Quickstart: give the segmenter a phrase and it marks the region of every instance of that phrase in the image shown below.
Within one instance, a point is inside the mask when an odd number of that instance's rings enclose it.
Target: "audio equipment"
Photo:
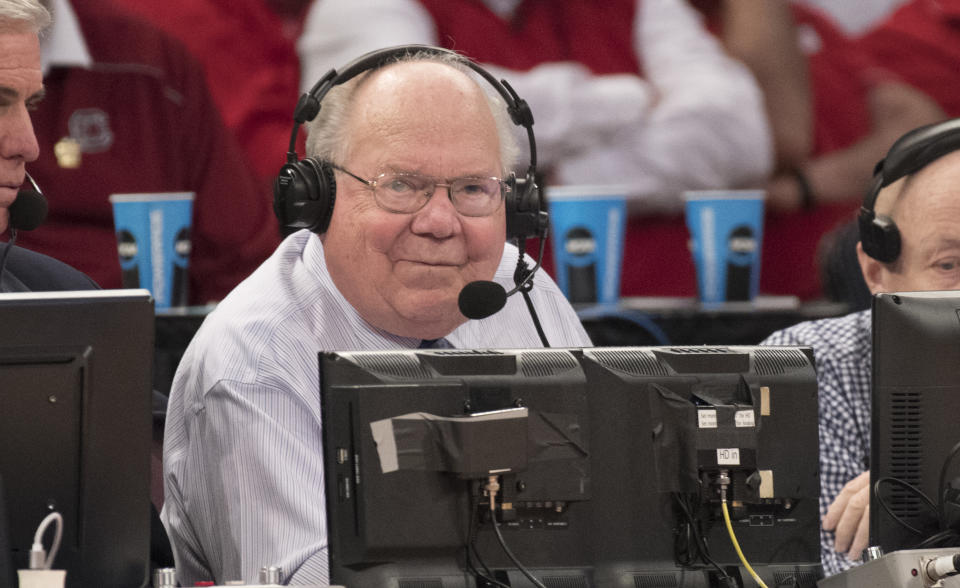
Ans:
[[[48,207],[46,199],[29,173],[26,173],[26,177],[32,186],[33,190],[19,190],[15,201],[8,207],[8,225],[10,232],[10,237],[0,253],[0,278],[6,266],[7,258],[11,249],[16,242],[18,230],[33,230],[43,223],[47,215]]]
[[[960,148],[960,119],[954,119],[943,122],[927,125],[908,132],[892,145],[885,158],[876,165],[872,183],[865,197],[858,215],[858,223],[860,238],[864,252],[871,257],[881,262],[890,263],[898,259],[901,248],[901,236],[893,219],[887,215],[878,214],[874,209],[879,192],[896,181],[918,171],[940,157]]]
[[[379,68],[408,55],[425,54],[440,56],[451,55],[488,82],[505,101],[509,115],[514,124],[525,129],[529,144],[530,162],[524,177],[519,179],[512,173],[505,180],[509,187],[505,199],[507,239],[544,238],[548,220],[536,182],[536,144],[532,128],[533,116],[525,100],[521,99],[505,80],[499,81],[483,68],[458,53],[437,47],[422,45],[403,45],[370,52],[349,63],[338,71],[332,68],[309,91],[301,95],[294,112],[294,122],[286,162],[282,167],[274,183],[274,212],[283,226],[295,229],[305,228],[318,233],[326,232],[335,202],[336,184],[330,163],[310,157],[299,159],[296,150],[296,140],[300,126],[305,122],[313,120],[320,111],[323,98],[333,88],[348,81],[365,72]]]
[[[49,210],[46,199],[28,172],[26,176],[34,190],[19,190],[17,197],[9,208],[9,228],[15,230],[33,230],[43,223]]]

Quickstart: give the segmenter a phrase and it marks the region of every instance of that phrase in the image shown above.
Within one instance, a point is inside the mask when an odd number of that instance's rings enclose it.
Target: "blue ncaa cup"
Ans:
[[[157,309],[187,305],[188,265],[191,248],[190,235],[194,192],[171,192],[167,193],[113,194],[109,198],[113,206],[114,217],[123,288],[147,288],[153,295]]]
[[[621,186],[585,185],[549,186],[546,193],[550,218],[550,233],[555,264],[556,282],[571,303],[592,303],[615,304],[619,301],[626,218],[626,190]]]
[[[758,294],[762,246],[765,192],[761,190],[705,190],[684,192],[686,222],[690,235],[691,252],[696,270],[698,295],[701,302],[707,304],[734,301],[753,301]]]

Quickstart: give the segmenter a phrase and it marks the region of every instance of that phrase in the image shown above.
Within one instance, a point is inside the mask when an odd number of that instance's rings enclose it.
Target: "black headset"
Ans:
[[[923,126],[908,132],[892,145],[885,158],[876,165],[872,183],[865,197],[858,215],[858,222],[861,244],[865,253],[876,260],[887,263],[894,262],[899,256],[901,249],[901,238],[898,228],[891,217],[876,213],[874,209],[879,192],[894,182],[923,168],[940,157],[960,148],[960,119],[952,119],[947,121]]]
[[[504,100],[512,122],[526,130],[529,144],[530,162],[524,178],[517,178],[513,172],[504,180],[509,188],[505,198],[507,239],[545,238],[548,216],[542,205],[536,179],[536,145],[532,127],[534,120],[530,109],[505,80],[498,82],[489,72],[460,54],[445,49],[424,45],[404,45],[374,51],[359,57],[342,68],[339,73],[334,68],[326,73],[308,92],[301,95],[294,112],[294,123],[285,165],[281,169],[274,183],[274,211],[282,226],[296,229],[305,228],[318,233],[326,232],[333,210],[336,193],[334,171],[329,162],[310,157],[300,160],[296,152],[296,141],[299,129],[303,123],[314,119],[320,111],[322,100],[333,87],[342,84],[367,71],[376,69],[410,55],[422,54],[439,56],[450,55],[488,81]]]

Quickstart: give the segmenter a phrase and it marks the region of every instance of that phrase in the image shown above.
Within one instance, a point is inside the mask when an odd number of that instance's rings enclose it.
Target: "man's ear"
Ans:
[[[856,247],[858,261],[865,281],[868,288],[872,294],[889,291],[889,288],[884,287],[889,271],[886,264],[871,257],[864,252],[862,245],[859,241]]]

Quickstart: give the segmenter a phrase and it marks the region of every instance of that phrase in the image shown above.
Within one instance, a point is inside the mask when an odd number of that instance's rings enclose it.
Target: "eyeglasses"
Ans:
[[[373,192],[376,203],[383,209],[393,213],[413,213],[423,208],[439,186],[447,188],[448,196],[457,212],[467,217],[481,217],[490,216],[498,210],[510,186],[498,177],[462,177],[447,181],[441,178],[413,173],[395,172],[383,172],[369,181],[335,164],[331,164],[332,167],[367,185]]]

